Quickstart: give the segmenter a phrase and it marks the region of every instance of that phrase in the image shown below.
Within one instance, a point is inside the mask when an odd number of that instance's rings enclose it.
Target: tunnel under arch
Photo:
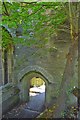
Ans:
[[[48,81],[40,74],[36,72],[32,71],[24,75],[24,78],[23,76],[20,82],[20,86],[21,96],[21,100],[25,102],[29,102],[30,98],[29,97],[29,92],[31,83],[30,83],[32,78],[37,77],[42,79],[45,83],[45,102],[46,100],[46,96],[48,84]]]
[[[19,73],[17,79],[18,77],[18,83],[20,90],[20,100],[24,102],[28,102],[29,100],[29,94],[30,84],[30,80],[34,77],[38,77],[42,79],[45,83],[45,105],[48,105],[50,103],[51,99],[51,89],[53,89],[53,86],[51,85],[54,85],[53,78],[47,71],[40,67],[36,65],[34,66],[29,66],[24,69]]]

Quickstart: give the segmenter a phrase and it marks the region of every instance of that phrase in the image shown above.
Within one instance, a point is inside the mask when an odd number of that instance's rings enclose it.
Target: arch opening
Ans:
[[[30,101],[33,97],[37,97],[37,99],[39,95],[40,96],[43,94],[43,95],[42,99],[41,96],[40,99],[42,102],[45,101],[45,89],[46,85],[43,79],[39,77],[34,77],[30,80],[30,84],[29,95]]]
[[[31,80],[30,78],[29,84],[30,82],[28,91],[29,93],[29,98],[27,104],[27,108],[32,110],[35,111],[41,112],[45,109],[46,95],[46,89],[45,91],[46,86],[45,88],[46,85],[43,79],[39,77],[35,77],[35,75]]]
[[[44,108],[45,110],[45,108],[48,103],[48,99],[46,98],[50,97],[46,95],[49,95],[46,93],[50,92],[48,90],[48,83],[47,79],[44,79],[46,78],[42,75],[36,72],[30,72],[29,74],[25,74],[25,76],[21,79],[20,86],[20,92],[21,90],[20,95],[20,97],[21,101],[26,102],[28,104],[27,108],[30,108],[30,106],[32,110],[38,111],[38,110],[42,111]],[[31,107],[31,105],[34,106],[34,107]],[[35,104],[35,106],[33,105]],[[35,100],[35,103],[34,102]]]
[[[43,99],[44,103],[44,106],[47,107],[48,107],[52,100],[52,93],[53,85],[55,85],[55,84],[50,82],[52,78],[53,77],[49,74],[47,74],[47,72],[41,68],[37,66],[32,66],[34,67],[29,67],[24,69],[23,71],[22,69],[21,75],[19,72],[17,79],[18,77],[18,81],[19,85],[18,83],[20,90],[20,101],[29,103],[32,98],[33,96],[33,98],[39,96],[34,93],[34,96],[33,94],[31,98],[30,91],[30,89],[31,87],[36,87],[35,85],[33,86],[31,83],[31,82],[34,77],[38,80],[38,79],[42,79],[43,80],[45,84],[44,97],[43,96],[44,100]],[[36,86],[38,87],[42,87],[40,86]],[[41,93],[40,94],[41,96]]]

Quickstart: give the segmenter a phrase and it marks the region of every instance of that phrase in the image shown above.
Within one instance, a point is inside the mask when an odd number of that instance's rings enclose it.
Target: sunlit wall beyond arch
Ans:
[[[46,86],[44,80],[39,77],[33,77],[30,81],[29,95],[29,98],[30,102],[34,100],[37,101],[35,100],[39,100],[41,104],[41,105],[45,103],[45,90]]]

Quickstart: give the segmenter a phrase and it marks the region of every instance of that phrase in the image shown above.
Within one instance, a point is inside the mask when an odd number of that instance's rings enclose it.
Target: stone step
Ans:
[[[18,116],[15,117],[18,118],[36,118],[40,113],[39,112],[27,109],[23,109]]]

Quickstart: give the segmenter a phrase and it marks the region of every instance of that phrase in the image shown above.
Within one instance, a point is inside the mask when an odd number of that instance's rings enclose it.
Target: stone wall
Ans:
[[[18,104],[19,100],[19,89],[16,87],[12,85],[14,84],[7,84],[4,86],[0,87],[0,93],[2,90],[2,93],[0,95],[0,106],[2,106],[2,114],[6,113],[7,111],[11,109],[11,108],[17,104]]]
[[[39,47],[40,42],[39,44],[38,42],[38,46],[34,45],[30,46],[24,45],[20,45],[20,44],[15,46],[15,54],[14,59],[15,57],[14,64],[14,80],[15,84],[19,84],[20,80],[25,78],[24,77],[26,74],[25,80],[26,78],[25,86],[27,86],[27,81],[28,81],[27,77],[28,73],[33,72],[41,74],[48,82],[48,87],[49,85],[51,90],[45,94],[51,94],[51,97],[50,97],[46,99],[51,99],[58,96],[60,84],[62,79],[66,62],[66,57],[69,50],[70,44],[70,35],[68,34],[60,33],[60,35],[56,37],[50,37],[48,41],[43,47]],[[77,83],[79,82],[76,82],[78,79],[74,77],[73,78],[73,82],[72,87],[77,86]],[[35,77],[34,75],[33,77]],[[50,82],[50,86],[49,84]],[[54,84],[55,82],[55,86]],[[77,74],[77,71],[76,72]],[[49,87],[48,88],[49,90]]]
[[[47,43],[42,46],[41,48],[38,42],[38,46],[34,45],[30,46],[18,44],[19,45],[15,45],[14,64],[14,70],[12,78],[13,81],[10,83],[13,85],[3,86],[2,95],[3,113],[16,104],[19,100],[19,99],[24,102],[30,101],[29,100],[29,96],[30,80],[34,77],[39,77],[43,79],[45,81],[46,85],[46,91],[45,102],[47,105],[51,103],[56,96],[57,98],[58,94],[60,85],[63,75],[66,62],[66,57],[69,49],[70,43],[70,35],[66,34],[65,38],[62,33],[62,35],[60,34],[57,38],[53,36],[54,37],[50,37]],[[75,74],[72,81],[72,87],[77,86],[78,81],[77,75],[77,68],[75,68]],[[2,73],[1,58],[1,52],[0,54],[0,85],[2,85]],[[10,87],[7,89],[8,86],[10,86],[12,87]],[[17,89],[19,91],[16,93]]]

